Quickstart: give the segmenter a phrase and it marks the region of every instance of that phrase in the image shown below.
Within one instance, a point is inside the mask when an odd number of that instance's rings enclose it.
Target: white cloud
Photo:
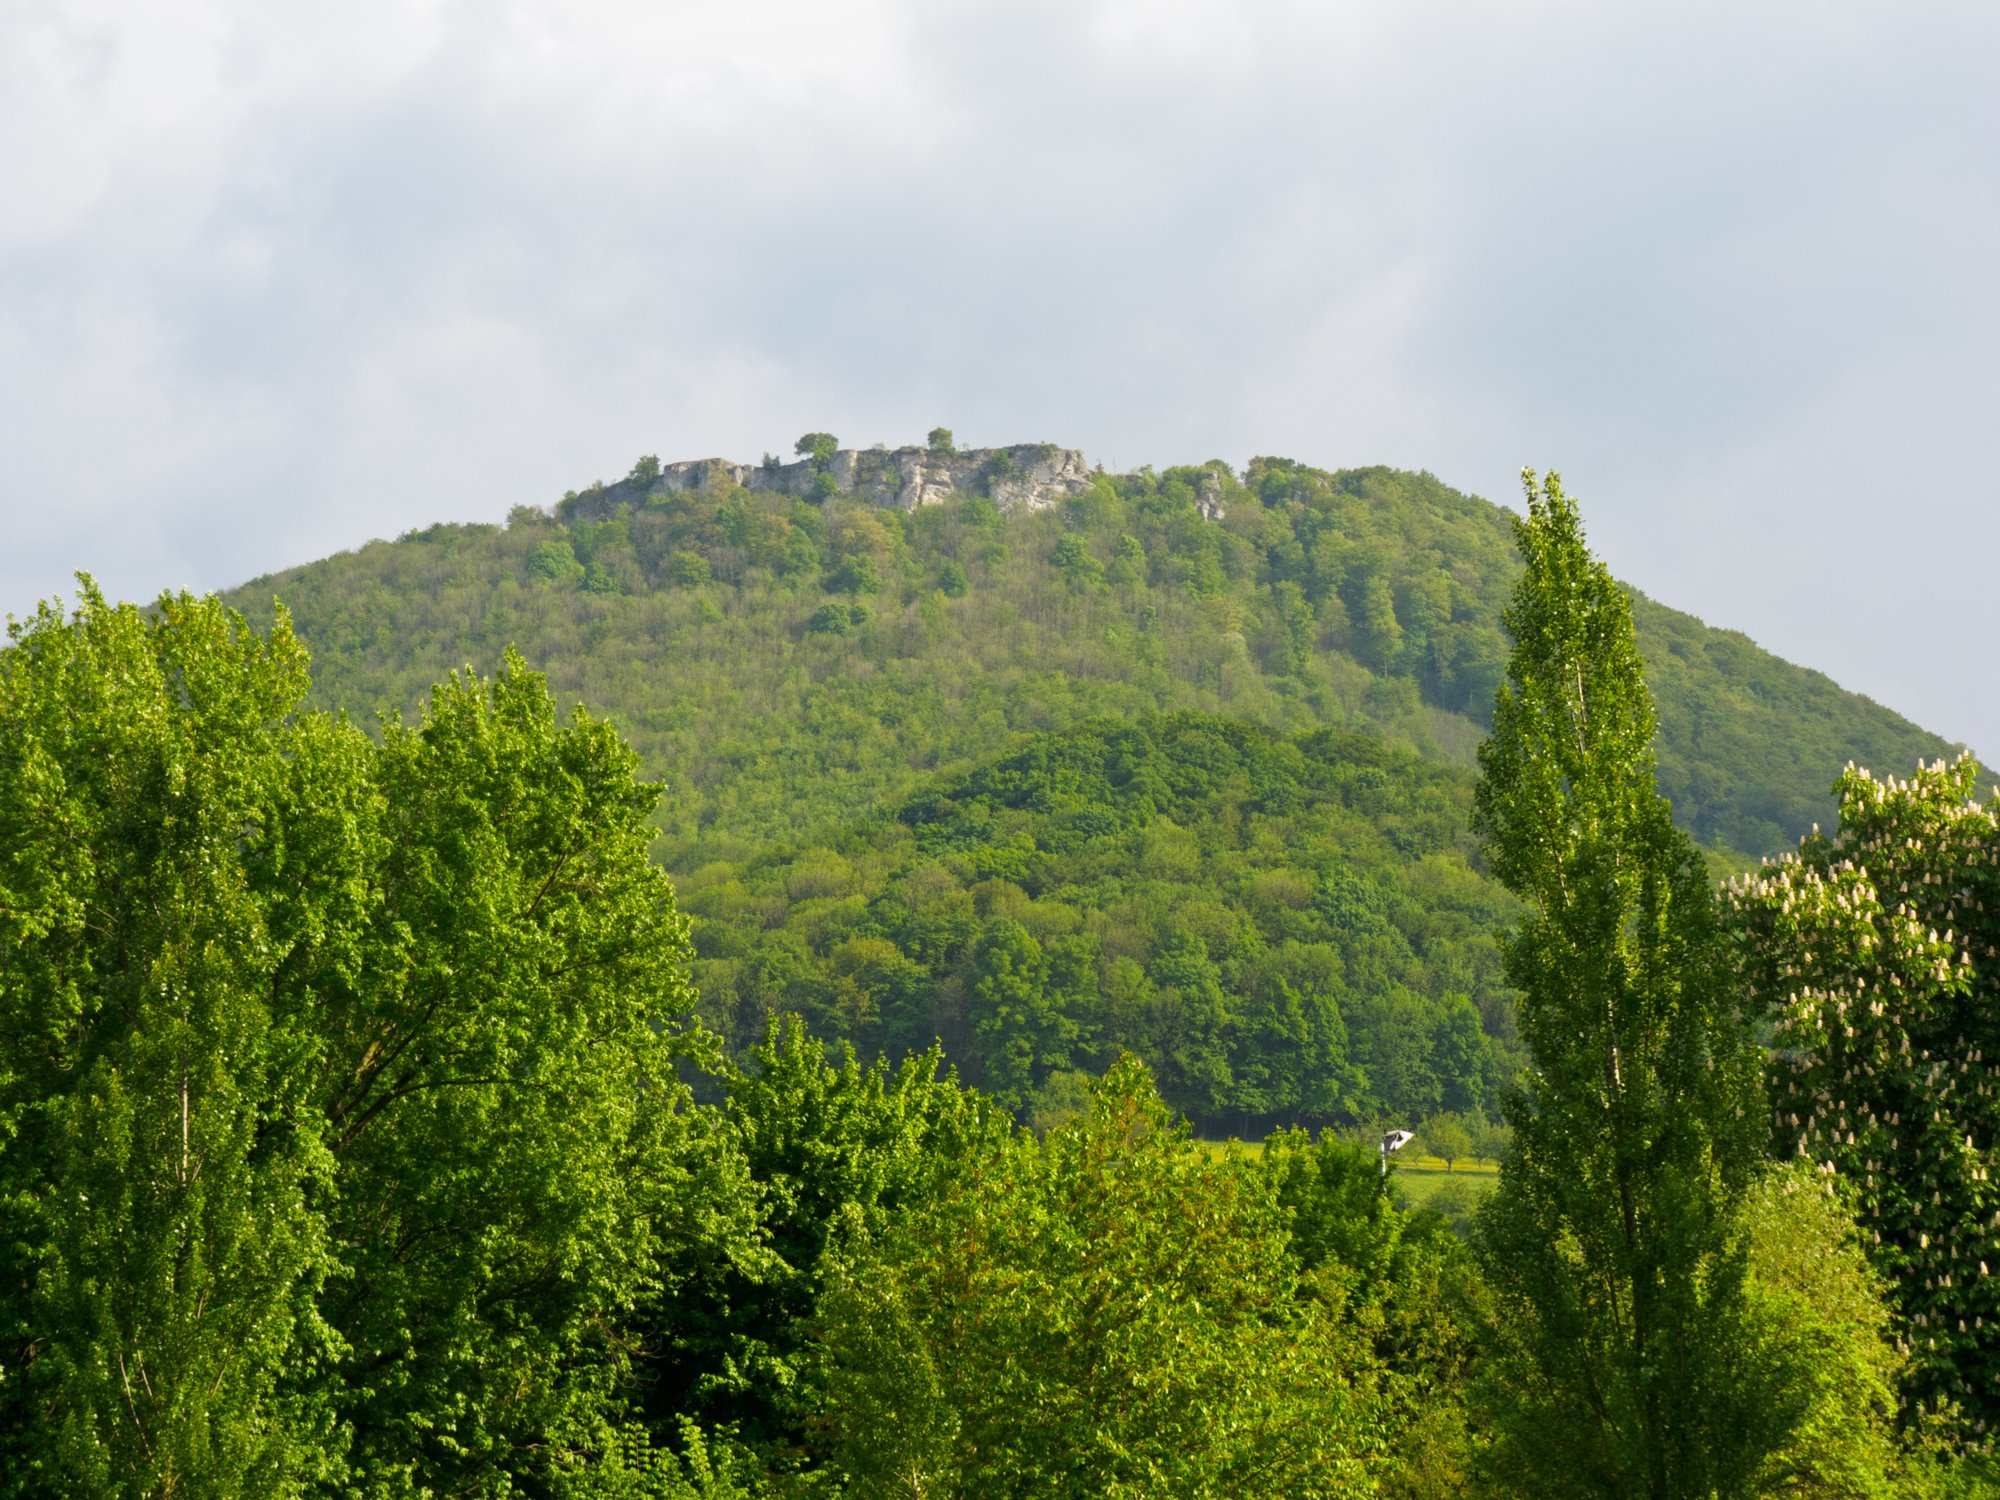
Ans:
[[[1521,462],[1565,468],[1613,565],[1660,597],[1752,634],[1949,732],[2000,747],[2000,710],[1968,699],[1986,629],[1979,576],[1996,360],[1994,105],[1982,71],[2000,31],[1986,7],[1779,6],[1012,0],[844,3],[207,4],[45,4],[0,10],[0,137],[33,145],[0,158],[0,608],[22,609],[87,566],[118,593],[217,585],[437,518],[487,518],[621,468],[635,452],[756,454],[809,427],[897,442],[944,421],[969,439],[1056,438],[1122,465],[1279,451],[1323,464],[1402,462],[1506,500]],[[1926,649],[1909,654],[1876,618],[1932,621]]]

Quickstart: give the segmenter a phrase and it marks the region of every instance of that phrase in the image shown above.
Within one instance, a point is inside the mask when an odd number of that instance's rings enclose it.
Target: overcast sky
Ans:
[[[1056,440],[1116,468],[1273,453],[1327,466],[1395,463],[1511,504],[1522,464],[1561,468],[1614,572],[2000,758],[1993,582],[2000,567],[2000,7],[1984,4],[1544,4],[1481,0],[868,0],[293,4],[234,0],[0,0],[0,508],[0,611],[23,613],[85,568],[117,596],[217,587],[438,519],[490,519],[626,469],[636,454],[754,458],[810,428],[897,445],[943,422],[965,443]]]

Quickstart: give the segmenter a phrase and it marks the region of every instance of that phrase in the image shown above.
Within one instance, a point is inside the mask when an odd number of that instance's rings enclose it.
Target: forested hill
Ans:
[[[413,709],[431,682],[461,664],[489,669],[511,643],[566,697],[613,716],[670,789],[662,857],[679,871],[858,823],[938,770],[985,761],[1026,735],[1109,716],[1196,709],[1292,732],[1327,726],[1366,727],[1433,760],[1469,765],[1506,658],[1500,611],[1519,569],[1502,510],[1423,475],[1377,468],[1330,473],[1260,458],[1240,477],[1221,463],[1090,479],[1086,490],[1042,511],[1008,513],[980,495],[905,511],[866,503],[824,482],[809,496],[743,489],[722,472],[707,489],[652,494],[604,519],[582,520],[589,507],[516,508],[506,526],[439,525],[249,583],[231,597],[258,621],[280,597],[313,654],[318,700],[360,712]],[[1702,840],[1769,852],[1833,813],[1828,787],[1846,760],[1893,768],[1951,748],[1890,711],[1684,615],[1639,598],[1637,623],[1661,713],[1660,776],[1681,820]]]

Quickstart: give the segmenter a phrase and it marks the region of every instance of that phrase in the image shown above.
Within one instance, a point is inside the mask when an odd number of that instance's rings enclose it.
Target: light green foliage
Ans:
[[[1396,613],[1394,599],[1388,579],[1379,574],[1371,574],[1362,587],[1356,619],[1360,629],[1364,660],[1380,672],[1394,672],[1403,651],[1404,632]]]
[[[1471,1130],[1459,1116],[1448,1112],[1426,1119],[1417,1131],[1418,1143],[1426,1152],[1445,1162],[1448,1172],[1457,1161],[1473,1156],[1473,1140]]]
[[[1059,538],[1052,555],[1052,564],[1075,584],[1086,587],[1102,583],[1104,579],[1104,570],[1091,553],[1087,543],[1081,537],[1071,534]]]
[[[573,583],[583,577],[584,565],[578,561],[571,542],[566,538],[557,537],[538,543],[527,555],[526,570],[531,578],[550,585]]]
[[[327,1402],[297,1389],[345,1351],[316,1304],[338,1261],[325,1227],[307,1209],[330,1189],[335,1169],[317,1121],[295,1119],[296,1100],[319,1071],[311,1017],[270,1006],[287,954],[267,872],[274,863],[289,882],[317,852],[307,838],[285,851],[270,841],[273,804],[323,779],[342,787],[356,758],[338,734],[286,725],[306,682],[304,654],[282,628],[261,642],[213,606],[168,598],[155,625],[86,586],[74,621],[45,605],[0,656],[0,984],[0,1446],[0,1491],[10,1494],[153,1495],[197,1487],[215,1496],[295,1493],[333,1427]]]
[[[39,612],[0,662],[0,1495],[545,1494],[565,1500],[731,1500],[770,1493],[1457,1496],[1476,1483],[1559,1494],[1975,1495],[1987,1480],[1928,1411],[1900,1453],[1888,1433],[1903,1357],[1834,1178],[1808,1163],[1758,1175],[1746,1144],[1762,1134],[1699,865],[1644,773],[1650,726],[1622,598],[1589,559],[1553,483],[1532,506],[1512,691],[1502,699],[1479,805],[1528,914],[1504,974],[1492,934],[1519,910],[1476,869],[1468,779],[1364,729],[1312,727],[1350,602],[1329,580],[1354,536],[1322,527],[1258,616],[1247,581],[1297,533],[1213,468],[1095,485],[1042,534],[980,502],[909,516],[743,495],[670,497],[640,513],[412,533],[390,556],[487,557],[498,607],[607,632],[669,607],[673,627],[739,634],[780,619],[801,680],[895,678],[883,633],[967,630],[1008,568],[1036,581],[1020,597],[1143,663],[1218,633],[1216,691],[1267,692],[1275,729],[1203,712],[1064,720],[1044,679],[1017,675],[952,730],[1065,723],[937,771],[905,764],[890,812],[755,854],[710,792],[680,843],[699,956],[650,848],[658,791],[608,724],[558,718],[544,683],[508,654],[493,679],[457,674],[377,736],[305,706],[306,658],[283,618],[262,638],[213,601]],[[1995,809],[1969,806],[1969,767],[1906,788],[1849,787],[1851,847],[1814,844],[1746,897],[1743,930],[1763,987],[1838,984],[1812,955],[1866,956],[1909,1036],[1956,1053],[1896,1064],[1897,1108],[1951,1133],[1984,1130],[1981,1001]],[[1256,1153],[1200,1147],[1174,1110],[1228,1126],[1383,1113],[1420,1119],[1431,1152],[1494,1150],[1480,1119],[1515,1066],[1511,972],[1536,1061],[1503,1196],[1485,1220],[1490,1288],[1438,1211],[1405,1211],[1368,1147],[1287,1131]],[[1862,1107],[1831,1059],[1880,1017],[1795,1003],[1782,1024],[1799,1087],[1823,1090],[1808,1157],[1856,1166],[1875,1223],[1891,1203],[1832,1135]],[[943,745],[901,681],[878,700],[801,697],[822,780],[865,757],[871,704],[905,711],[894,754]],[[1454,629],[1454,585],[1417,573],[1389,584],[1400,672]],[[766,1014],[792,1006],[878,1057],[941,1037],[999,1096],[961,1090],[936,1052],[872,1063]],[[1968,1261],[1885,1253],[1941,1324]],[[1930,1208],[1984,1190],[1985,1158],[1942,1151]],[[1365,679],[1391,726],[1424,723],[1414,676]],[[692,966],[743,1067],[687,1026]],[[1488,1330],[1488,1405],[1467,1407],[1473,1326]],[[879,580],[869,604],[821,591],[844,568]],[[1194,489],[1229,500],[1230,523],[1186,525]],[[1109,555],[1109,588],[1061,583]],[[1959,1364],[1918,1363],[1944,1395]],[[823,606],[844,634],[802,630]]]
[[[641,455],[635,462],[628,477],[631,481],[642,484],[647,484],[660,477],[662,468],[658,455]]]
[[[1413,1206],[1437,1215],[1458,1235],[1469,1240],[1475,1235],[1478,1210],[1497,1183],[1497,1177],[1489,1174],[1417,1172],[1404,1167],[1397,1176],[1397,1189]]]
[[[857,1496],[925,1494],[995,1496],[1352,1496],[1373,1493],[1372,1470],[1383,1441],[1367,1342],[1323,1301],[1301,1294],[1280,1211],[1266,1182],[1236,1162],[1216,1161],[1172,1124],[1137,1064],[1123,1062],[1101,1083],[1088,1115],[1037,1138],[1022,1130],[971,1157],[942,1193],[879,1236],[856,1239],[834,1269],[821,1323],[818,1433]]]
[[[1868,1263],[1841,1195],[1807,1162],[1766,1169],[1749,1194],[1745,1206],[1750,1314],[1762,1387],[1782,1408],[1786,1441],[1764,1459],[1750,1491],[1759,1495],[1884,1497],[1914,1493],[1891,1429],[1904,1361],[1893,1345],[1885,1286]]]
[[[662,1444],[642,1423],[604,1424],[570,1446],[556,1468],[548,1492],[558,1500],[746,1500],[775,1494],[765,1466],[752,1454],[730,1440],[713,1438],[692,1421],[678,1422],[673,1445]]]
[[[1988,1269],[2000,1270],[2000,1189],[1992,1180],[2000,1145],[2000,1101],[1991,1072],[2000,1044],[2000,796],[1980,803],[1976,761],[1921,766],[1913,779],[1878,779],[1852,766],[1840,781],[1841,820],[1837,836],[1806,838],[1798,851],[1731,886],[1740,959],[1755,999],[1774,1016],[1776,1049],[1772,1070],[1775,1147],[1783,1155],[1803,1157],[1851,1183],[1871,1256],[1894,1288],[1914,1357],[1913,1393],[1921,1400],[1959,1404],[1968,1428],[2000,1419],[2000,1296]]]
[[[883,581],[873,560],[866,556],[850,556],[842,559],[825,574],[823,582],[827,591],[860,594],[876,594],[883,588]]]
[[[164,598],[151,618],[87,593],[74,619],[45,607],[0,657],[0,975],[8,1002],[0,1036],[0,1240],[3,1481],[16,1493],[273,1495],[336,1480],[370,1492],[499,1492],[555,1462],[563,1436],[613,1409],[623,1348],[611,1328],[657,1280],[663,1243],[726,1233],[742,1219],[738,1179],[675,1076],[688,950],[666,878],[645,858],[655,789],[636,780],[634,756],[607,726],[582,717],[561,728],[542,682],[511,660],[491,682],[463,676],[438,689],[421,726],[388,725],[379,744],[342,720],[300,711],[306,660],[282,624],[262,641],[213,601]]]
[[[1472,1142],[1472,1154],[1476,1160],[1483,1162],[1496,1162],[1503,1158],[1511,1147],[1513,1138],[1512,1128],[1501,1119],[1476,1120],[1471,1126]]]
[[[1499,1304],[1494,1374],[1505,1381],[1487,1408],[1497,1434],[1488,1467],[1502,1485],[1532,1496],[1700,1496],[1739,1493],[1786,1431],[1782,1410],[1759,1389],[1735,1233],[1736,1213],[1763,1139],[1756,1055],[1716,925],[1704,864],[1653,786],[1653,721],[1626,599],[1585,547],[1576,509],[1553,474],[1539,484],[1527,475],[1528,515],[1515,528],[1528,567],[1505,619],[1516,643],[1481,760],[1476,806],[1495,872],[1528,906],[1506,956],[1532,1063],[1510,1117],[1516,1140],[1481,1222],[1486,1268]]]
[[[1366,1340],[1380,1366],[1374,1385],[1393,1450],[1382,1470],[1383,1492],[1389,1495],[1439,1497],[1464,1493],[1472,1447],[1465,1431],[1464,1382],[1475,1349],[1465,1315],[1476,1282],[1470,1258],[1435,1211],[1408,1213],[1396,1201],[1393,1175],[1384,1177],[1374,1148],[1326,1129],[1315,1138],[1300,1130],[1272,1135],[1257,1162],[1257,1170],[1271,1184],[1285,1222],[1290,1252],[1305,1285],[1354,1335]]]
[[[684,550],[672,554],[667,570],[669,581],[676,586],[686,588],[700,587],[710,582],[713,576],[711,566],[707,558],[699,552]]]
[[[928,451],[934,455],[948,457],[955,452],[954,437],[951,429],[940,426],[932,429],[927,436],[926,442]]]
[[[473,1482],[488,1467],[513,1465],[520,1442],[591,1392],[571,1387],[572,1362],[587,1349],[589,1383],[616,1367],[603,1327],[653,1283],[659,1235],[687,1235],[709,1189],[728,1201],[728,1155],[716,1150],[674,1076],[674,1024],[693,1001],[684,980],[685,931],[667,882],[645,858],[655,789],[636,780],[633,756],[608,726],[585,719],[560,729],[544,685],[515,662],[489,684],[461,677],[437,690],[421,728],[390,727],[378,753],[375,845],[334,875],[377,884],[383,912],[355,977],[319,999],[322,1029],[346,1061],[324,1105],[343,1168],[335,1219],[351,1273],[331,1306],[353,1347],[353,1419],[360,1459]],[[412,1437],[435,1430],[440,1436],[411,1454]],[[348,1001],[346,984],[381,974]]]
[[[1029,1126],[1041,1133],[1076,1120],[1089,1111],[1093,1079],[1081,1069],[1051,1072],[1033,1094],[1027,1112]]]

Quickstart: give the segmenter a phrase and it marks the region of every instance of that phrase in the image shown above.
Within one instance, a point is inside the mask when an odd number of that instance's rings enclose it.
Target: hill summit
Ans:
[[[553,510],[517,505],[505,526],[433,526],[248,584],[233,597],[260,616],[281,599],[313,654],[316,700],[355,710],[419,711],[426,686],[467,662],[489,670],[511,644],[566,697],[615,717],[654,774],[668,779],[661,856],[677,871],[871,822],[930,778],[1011,754],[1028,736],[1100,719],[1188,710],[1295,734],[1323,727],[1368,730],[1428,758],[1469,770],[1508,652],[1501,614],[1520,567],[1504,510],[1422,474],[1379,468],[1326,471],[1271,456],[1108,474],[1053,443],[957,451],[942,431],[926,446],[841,451],[827,434],[808,434],[797,463],[639,459],[625,479],[568,494]],[[1660,712],[1659,773],[1680,821],[1706,843],[1769,854],[1835,814],[1828,790],[1846,760],[1886,767],[1950,753],[1943,739],[1734,635],[1634,596],[1640,644]]]

